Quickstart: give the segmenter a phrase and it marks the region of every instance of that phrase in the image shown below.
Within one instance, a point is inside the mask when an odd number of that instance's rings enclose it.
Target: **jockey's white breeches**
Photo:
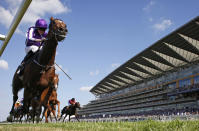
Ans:
[[[25,49],[26,54],[28,54],[29,51],[32,51],[34,54],[39,48],[39,47],[34,45],[30,46],[26,46]],[[40,48],[41,49],[42,49],[42,45]]]

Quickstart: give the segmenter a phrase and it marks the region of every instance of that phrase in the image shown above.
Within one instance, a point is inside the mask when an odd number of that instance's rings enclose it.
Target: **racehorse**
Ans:
[[[19,77],[17,73],[18,70],[15,72],[12,83],[13,100],[13,104],[10,113],[10,117],[8,117],[7,121],[12,121],[12,116],[14,108],[14,103],[17,101],[18,97],[18,91],[24,88],[24,102],[23,106],[24,110],[28,113],[29,108],[31,101],[34,97],[39,97],[36,99],[39,99],[43,90],[48,87],[51,87],[53,84],[53,79],[55,75],[55,69],[54,64],[55,60],[56,50],[59,40],[60,41],[64,40],[68,31],[66,27],[66,25],[62,20],[51,17],[50,20],[49,29],[46,41],[43,44],[43,45],[42,49],[37,52],[30,61],[26,63],[24,69],[23,78]],[[39,112],[37,116],[38,119],[40,115],[40,113]],[[38,108],[38,112],[42,109]]]
[[[21,104],[20,106],[15,109],[14,110],[13,114],[14,118],[14,122],[16,118],[16,121],[20,120],[18,121],[22,123],[22,119],[24,115],[23,109]]]
[[[58,105],[58,116],[60,116],[60,103],[57,99],[57,92],[59,79],[57,74],[56,73],[53,79],[54,86],[52,87],[54,88],[50,87],[46,88],[42,93],[41,96],[41,100],[40,98],[41,103],[44,107],[43,117],[45,114],[45,121],[47,124],[48,120],[48,117],[51,112],[52,112],[57,122],[57,118],[55,113],[56,109],[56,105]],[[49,94],[49,98],[48,96]],[[46,99],[47,98],[49,99]]]
[[[65,113],[65,117],[63,119],[63,123],[64,121],[68,114],[69,116],[69,122],[70,120],[70,116],[75,115],[75,118],[79,121],[77,112],[77,108],[81,109],[80,104],[79,102],[76,102],[75,105],[70,105],[69,107],[67,106],[64,107],[61,112],[61,116],[59,120],[61,120],[62,117]]]

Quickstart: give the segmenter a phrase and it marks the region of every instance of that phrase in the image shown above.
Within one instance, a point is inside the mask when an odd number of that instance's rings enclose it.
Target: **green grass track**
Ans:
[[[66,131],[77,131],[81,130],[88,131],[199,131],[199,121],[180,121],[182,120],[167,121],[163,122],[159,121],[147,120],[148,121],[132,122],[75,122],[57,123],[53,123],[27,124],[0,124],[0,131]]]

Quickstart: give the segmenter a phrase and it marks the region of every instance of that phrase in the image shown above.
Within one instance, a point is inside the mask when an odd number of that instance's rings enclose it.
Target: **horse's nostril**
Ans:
[[[59,28],[59,32],[60,30],[61,32],[65,30],[63,28]]]

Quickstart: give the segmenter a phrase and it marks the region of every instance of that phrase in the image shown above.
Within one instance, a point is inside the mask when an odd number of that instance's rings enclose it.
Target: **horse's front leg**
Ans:
[[[67,116],[67,114],[66,114],[63,120],[63,123],[64,121]]]
[[[30,91],[26,88],[24,90],[24,95],[23,106],[23,110],[26,115],[29,111],[29,107],[31,99]]]
[[[69,115],[69,123],[70,121],[70,116],[72,115]]]
[[[23,114],[21,114],[20,117],[19,122],[22,123]]]
[[[45,116],[45,111],[46,113],[47,107],[45,105],[44,108],[42,115],[42,119],[41,117],[42,121],[44,116]]]
[[[55,114],[56,110],[52,109],[52,112],[55,118],[55,119],[57,123],[57,121],[56,112]]]
[[[78,122],[80,122],[78,118],[78,114],[76,112],[75,114],[75,118],[76,118]]]
[[[45,119],[45,123],[48,123],[48,117],[49,105],[47,105],[47,107],[44,113]]]
[[[59,121],[60,121],[63,115],[63,113],[61,113],[61,115],[58,120]]]
[[[11,114],[13,114],[15,104],[18,98],[17,92],[16,94],[13,94],[13,102],[12,107],[10,113]]]
[[[36,109],[36,121],[38,124],[40,120],[41,110],[41,106],[39,104],[38,107]]]
[[[13,121],[14,107],[16,102],[18,98],[18,94],[17,96],[18,92],[17,90],[17,93],[13,92],[13,102],[12,107],[10,113],[10,114],[7,118],[8,123],[9,122],[12,122]]]
[[[60,101],[57,100],[58,110],[57,118],[61,117],[60,116]]]

